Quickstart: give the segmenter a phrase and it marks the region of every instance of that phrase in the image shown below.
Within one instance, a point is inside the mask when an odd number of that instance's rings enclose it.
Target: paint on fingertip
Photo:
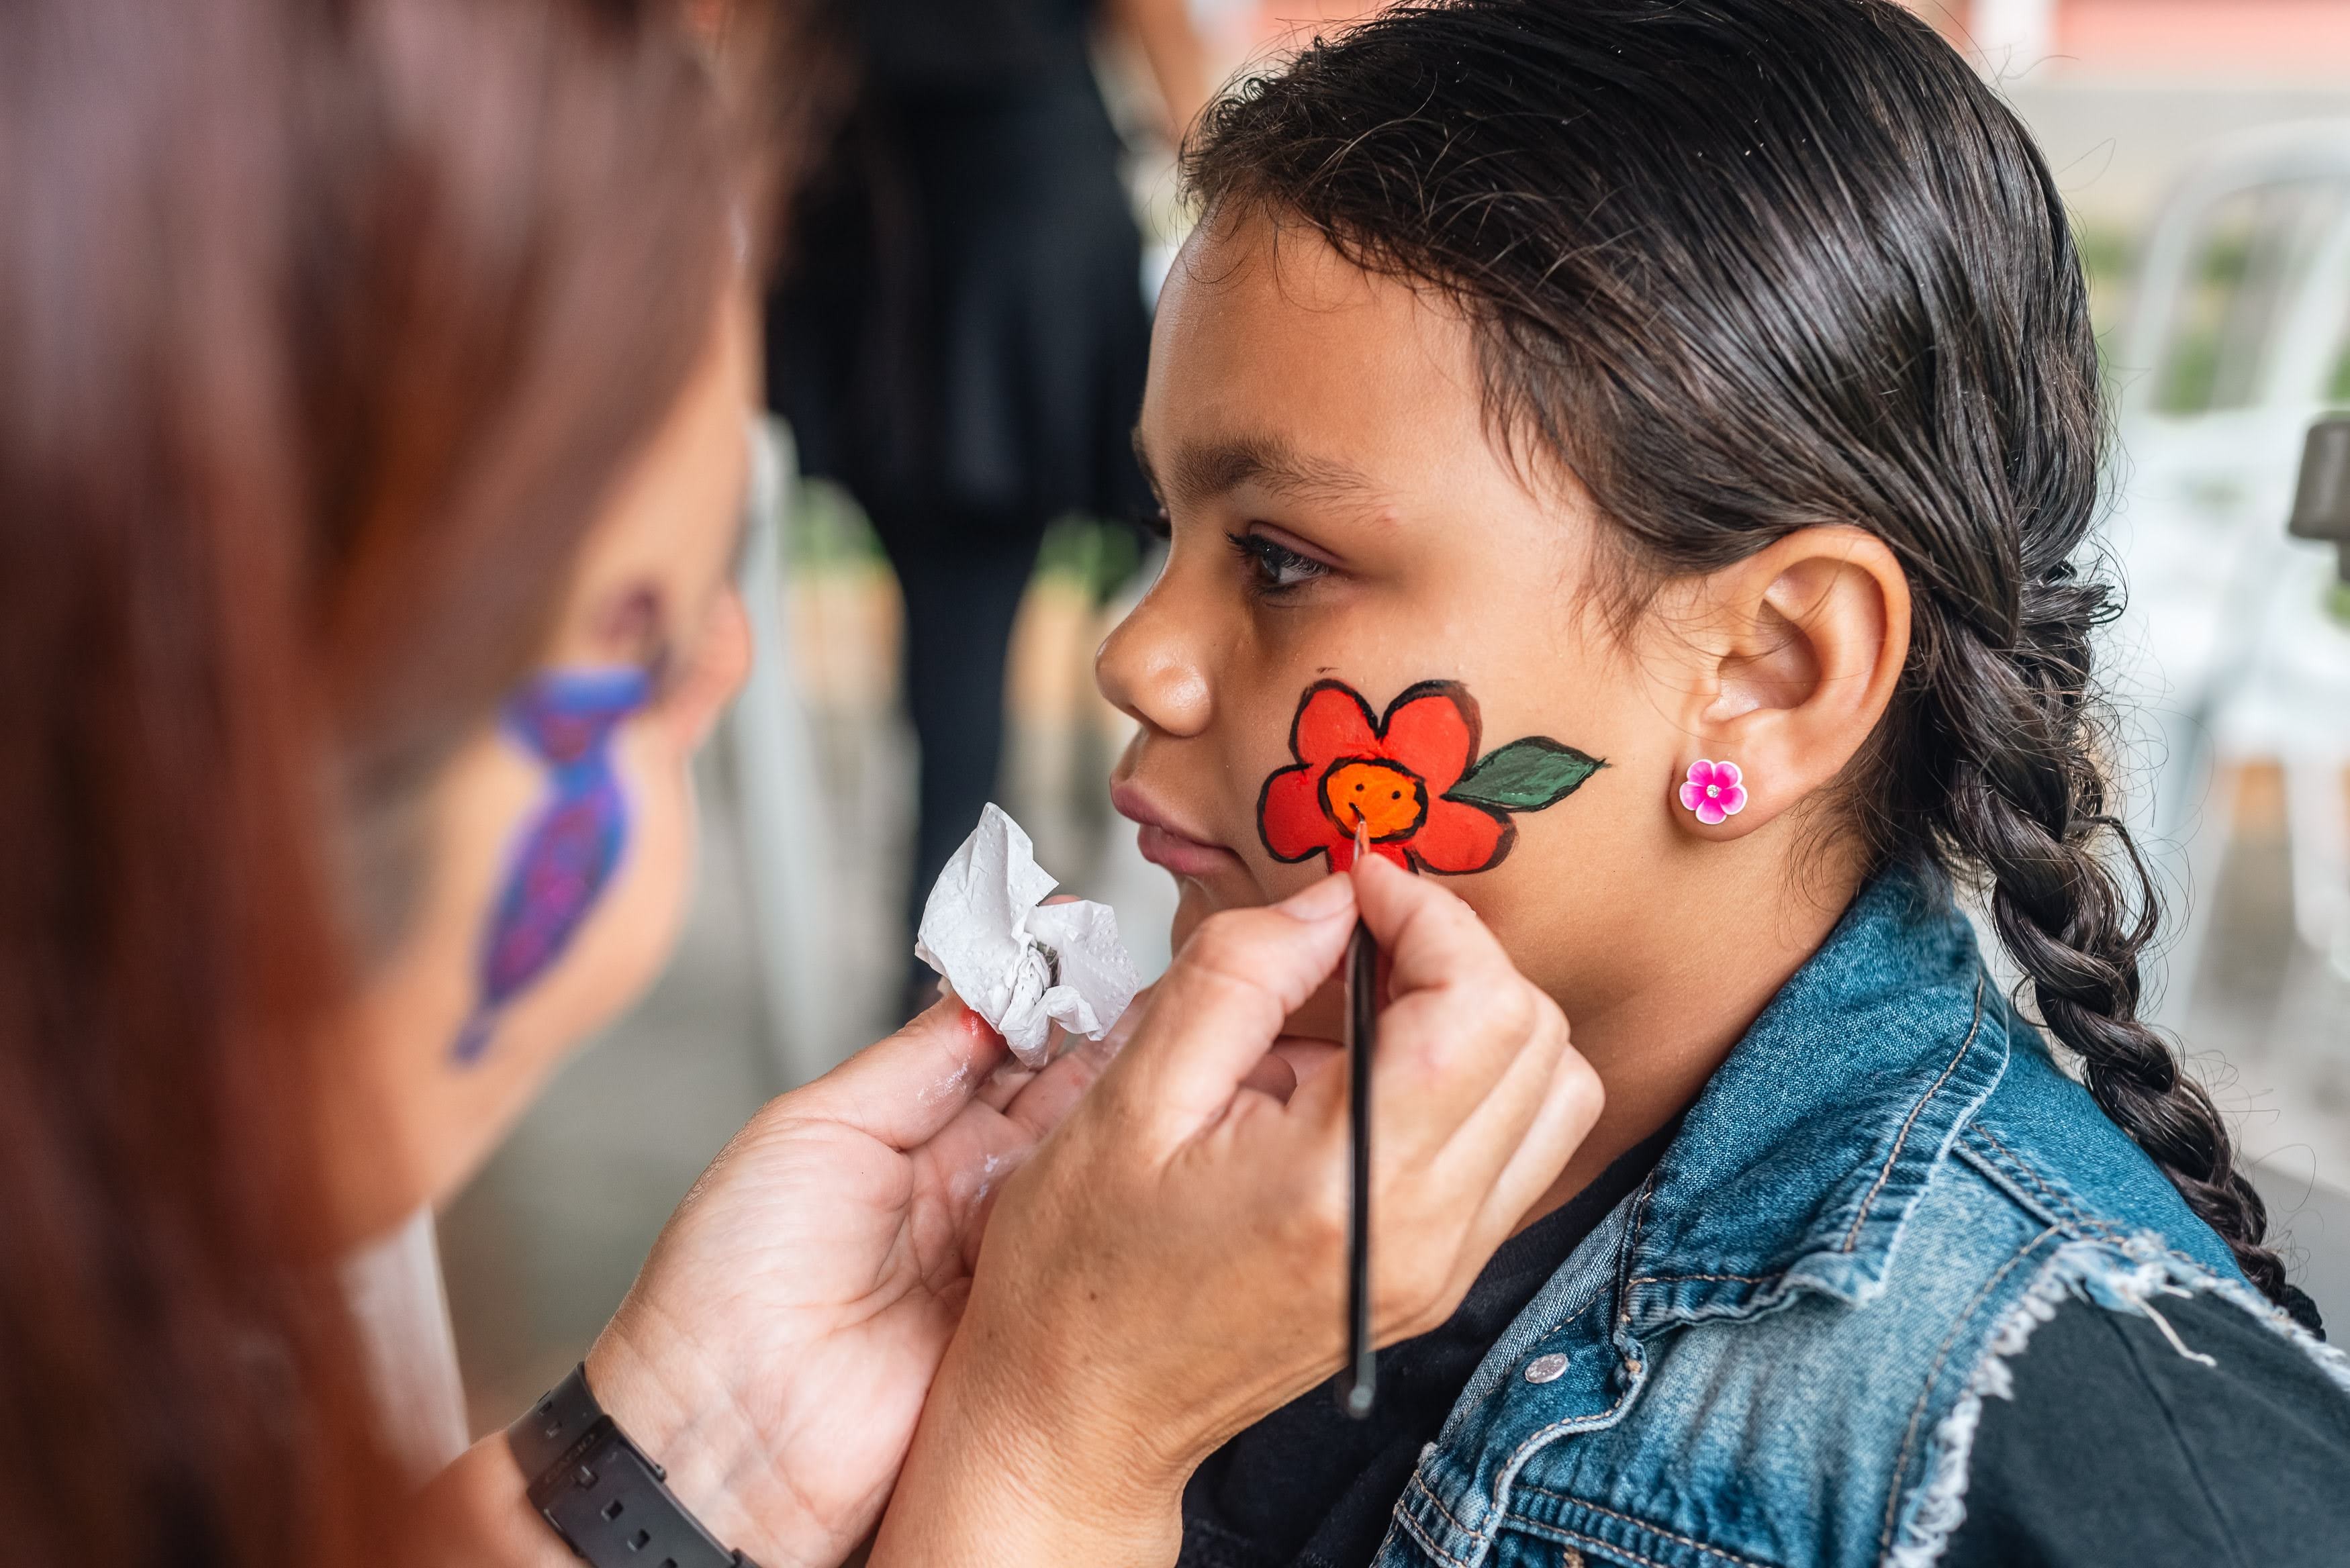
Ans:
[[[1001,1032],[988,1023],[984,1016],[948,991],[947,995],[953,1000],[957,1012],[956,1024],[972,1039],[988,1048],[1008,1051],[1009,1046]]]
[[[960,1173],[950,1180],[950,1195],[955,1199],[974,1206],[983,1201],[1018,1168],[1027,1157],[1025,1149],[985,1156],[976,1171]]]
[[[988,1156],[983,1162],[973,1197],[973,1202],[983,1200],[1003,1174],[1006,1174],[1012,1162],[1007,1156]]]
[[[924,1088],[918,1096],[918,1104],[925,1109],[949,1100],[968,1097],[972,1082],[972,1072],[967,1065],[958,1064],[951,1071]]]
[[[517,843],[477,954],[478,992],[475,1007],[452,1044],[452,1058],[463,1067],[477,1064],[488,1052],[502,1010],[562,957],[606,891],[620,862],[627,840],[628,807],[610,747],[618,725],[650,700],[654,680],[644,669],[546,671],[528,681],[509,698],[502,711],[502,728],[546,770],[550,793]]]

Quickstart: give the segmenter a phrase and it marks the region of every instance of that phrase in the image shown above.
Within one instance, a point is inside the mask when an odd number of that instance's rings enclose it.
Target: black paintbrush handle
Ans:
[[[1348,1246],[1347,1364],[1339,1379],[1339,1404],[1356,1420],[1368,1417],[1375,1399],[1377,1366],[1372,1336],[1369,1285],[1370,1125],[1370,1074],[1377,1036],[1377,943],[1367,928],[1358,922],[1350,946],[1348,988],[1349,1007],[1351,1200]]]

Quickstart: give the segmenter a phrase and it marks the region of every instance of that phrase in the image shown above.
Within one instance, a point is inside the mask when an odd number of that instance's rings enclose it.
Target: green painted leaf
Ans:
[[[1474,763],[1450,792],[1446,798],[1516,812],[1542,810],[1566,797],[1607,763],[1576,749],[1543,737],[1529,737],[1503,745]]]

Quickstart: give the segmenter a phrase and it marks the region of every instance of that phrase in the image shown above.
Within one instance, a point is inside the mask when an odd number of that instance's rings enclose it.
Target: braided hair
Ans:
[[[1443,288],[1472,322],[1489,410],[1515,456],[1564,461],[1621,532],[1631,565],[1657,576],[1719,568],[1810,524],[1847,521],[1872,529],[1900,559],[1914,591],[1912,647],[1889,711],[1846,780],[1853,817],[1875,864],[1923,863],[1984,886],[1992,919],[2051,1033],[2077,1058],[2095,1103],[2151,1157],[2270,1298],[2296,1304],[2217,1109],[2163,1038],[2138,1019],[2139,957],[2160,916],[2147,868],[2106,802],[2091,639],[2118,598],[2090,551],[2106,429],[2085,282],[2058,191],[2023,126],[1943,40],[1892,0],[1409,0],[1230,90],[1208,113],[1184,152],[1186,186],[1210,212],[1247,205],[1311,228],[1358,265]]]

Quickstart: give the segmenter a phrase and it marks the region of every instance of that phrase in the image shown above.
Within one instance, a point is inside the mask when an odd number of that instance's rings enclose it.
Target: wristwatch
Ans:
[[[636,1446],[596,1400],[581,1364],[506,1431],[508,1444],[528,1482],[529,1501],[577,1556],[597,1568],[758,1568],[744,1553],[722,1547],[666,1486],[664,1470]]]

